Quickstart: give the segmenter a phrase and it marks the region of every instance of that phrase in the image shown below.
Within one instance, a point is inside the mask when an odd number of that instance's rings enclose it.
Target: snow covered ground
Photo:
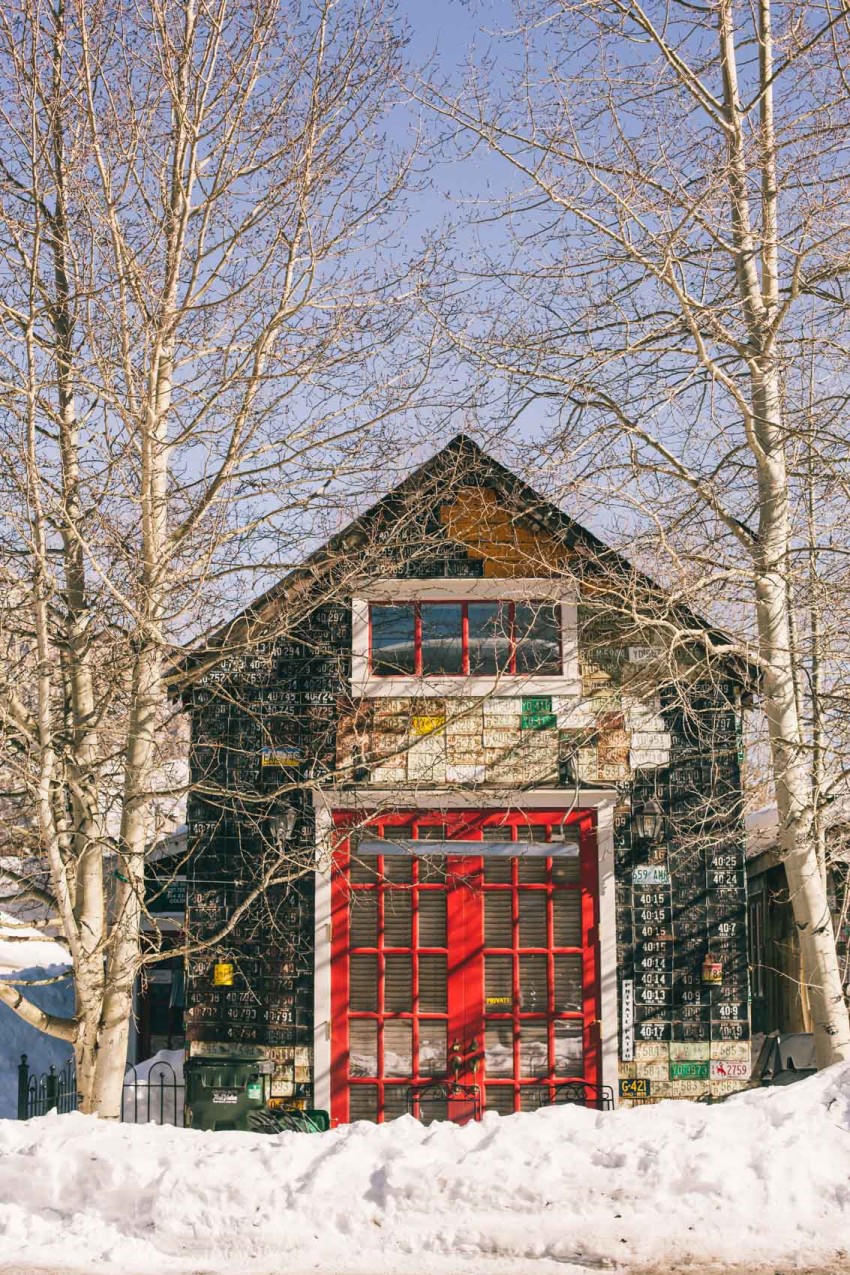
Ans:
[[[360,1123],[321,1135],[283,1134],[272,1138],[149,1126],[108,1125],[80,1115],[50,1116],[30,1122],[0,1121],[0,1270],[46,1269],[154,1275],[176,1272],[360,1275],[521,1275],[718,1263],[751,1268],[850,1269],[850,1064],[790,1087],[746,1093],[715,1107],[672,1102],[602,1115],[569,1106],[506,1118],[490,1115],[480,1125],[423,1127],[408,1117],[381,1127]]]

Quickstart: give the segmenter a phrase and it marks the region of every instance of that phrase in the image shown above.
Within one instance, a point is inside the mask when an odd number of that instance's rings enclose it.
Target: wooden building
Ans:
[[[751,689],[750,669],[708,656],[699,636],[707,627],[462,435],[230,624],[186,663],[184,699],[193,719],[186,931],[193,942],[221,938],[186,963],[186,1038],[192,1054],[251,1053],[273,1062],[272,1095],[329,1108],[335,1121],[387,1120],[404,1112],[462,1119],[486,1109],[507,1113],[549,1103],[571,1079],[609,1087],[624,1101],[724,1093],[748,1081],[750,1027],[739,743],[742,695]]]

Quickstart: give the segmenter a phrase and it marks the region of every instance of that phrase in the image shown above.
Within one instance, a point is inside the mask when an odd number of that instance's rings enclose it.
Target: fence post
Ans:
[[[28,1116],[29,1074],[27,1055],[22,1053],[20,1062],[18,1066],[18,1081],[17,1114],[18,1120],[26,1120]]]
[[[58,1079],[54,1064],[50,1064],[46,1080],[46,1104],[44,1114],[54,1108],[58,1108]]]

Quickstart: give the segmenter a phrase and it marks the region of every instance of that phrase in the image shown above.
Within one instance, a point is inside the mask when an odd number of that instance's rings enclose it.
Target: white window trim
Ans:
[[[561,580],[553,581],[535,578],[489,579],[457,579],[414,579],[362,582],[352,598],[352,695],[367,698],[399,698],[423,696],[448,698],[481,696],[512,697],[527,695],[575,696],[582,694],[578,658],[576,590]],[[562,666],[560,675],[537,676],[504,674],[493,676],[415,676],[375,677],[370,672],[369,643],[369,606],[371,602],[519,600],[552,601],[561,604]]]

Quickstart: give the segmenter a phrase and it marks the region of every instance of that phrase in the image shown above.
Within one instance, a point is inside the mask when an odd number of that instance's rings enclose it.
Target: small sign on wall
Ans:
[[[633,980],[625,980],[621,981],[621,1020],[622,1026],[621,1057],[624,1062],[630,1062],[634,1060],[635,1039],[634,1034],[634,1009],[635,1005]]]

